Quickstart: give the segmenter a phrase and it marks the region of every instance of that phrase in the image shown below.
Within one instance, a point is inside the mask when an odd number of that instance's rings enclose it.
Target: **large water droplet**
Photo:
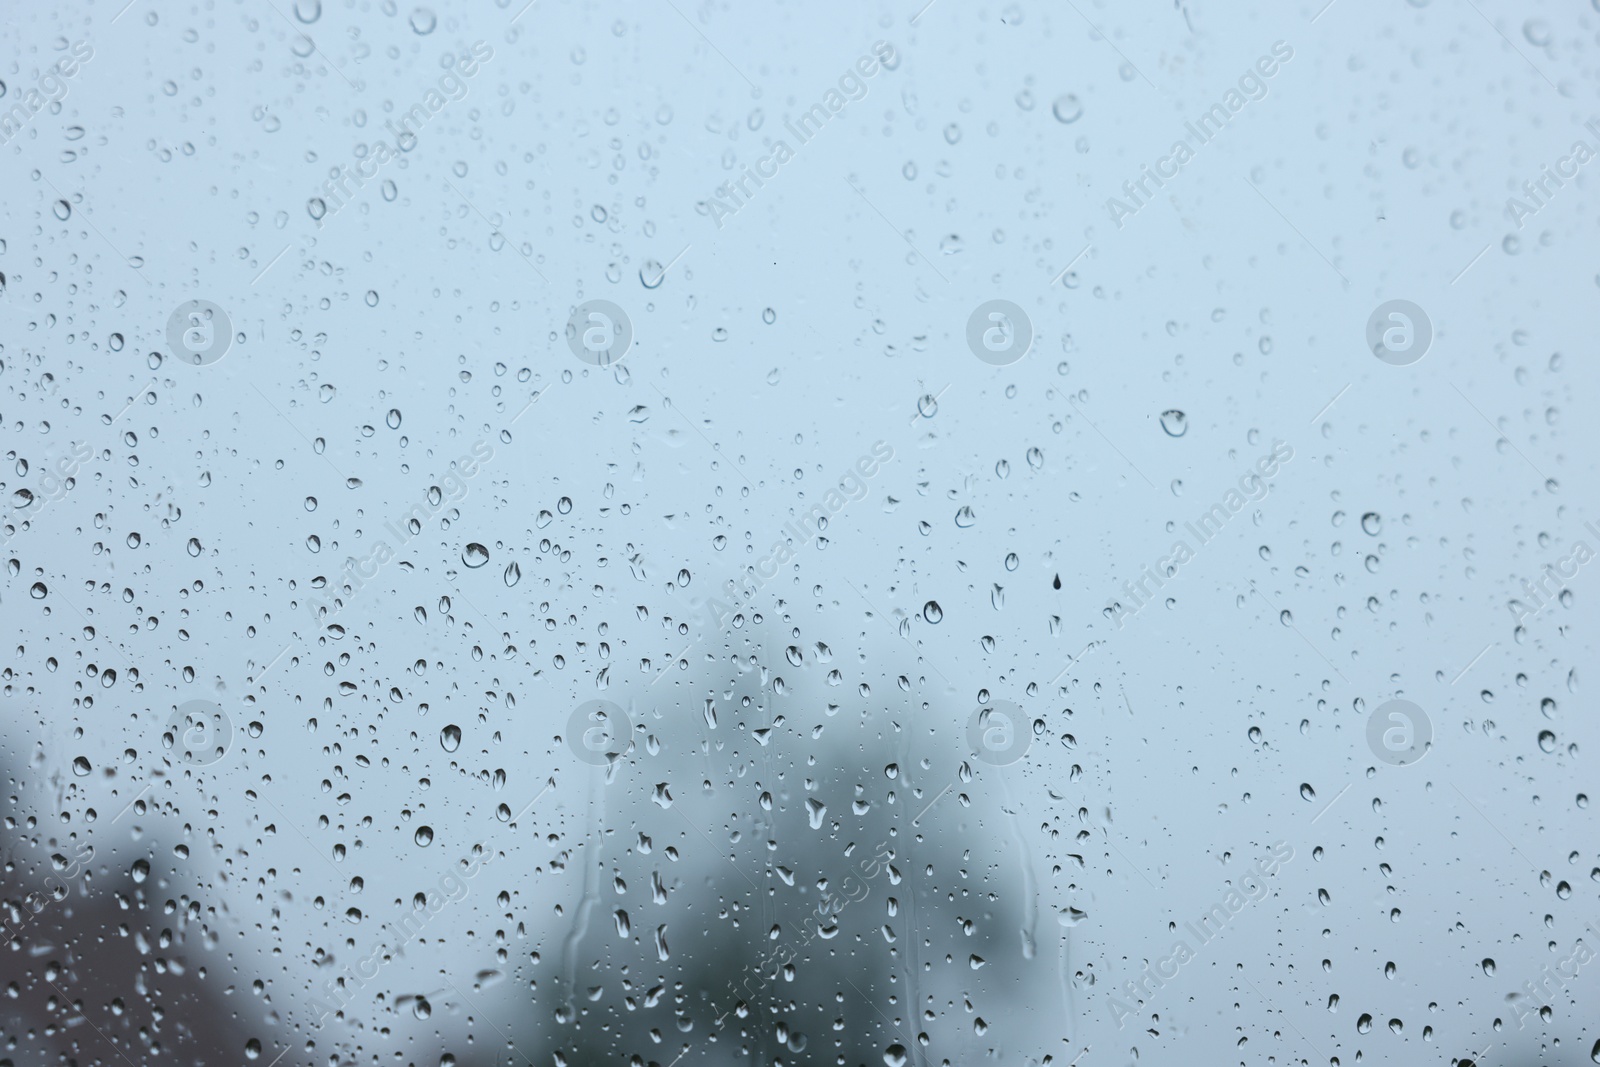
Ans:
[[[1052,105],[1052,112],[1057,120],[1065,124],[1073,123],[1083,115],[1083,108],[1081,102],[1077,96],[1069,93],[1057,97]]]
[[[1162,428],[1170,437],[1182,437],[1187,431],[1188,427],[1186,414],[1182,411],[1177,409],[1169,409],[1161,413],[1160,420]]]
[[[470,569],[476,569],[485,565],[490,559],[488,548],[480,543],[472,542],[465,546],[462,553],[462,563]]]

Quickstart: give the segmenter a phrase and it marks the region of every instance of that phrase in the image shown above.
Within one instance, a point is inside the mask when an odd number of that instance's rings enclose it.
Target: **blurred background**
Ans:
[[[1597,287],[1592,180],[1600,6],[1339,0],[1296,5],[823,4],[99,0],[15,6],[0,16],[0,618],[10,630],[3,685],[0,1064],[460,1065],[1125,1065],[1158,1062],[1531,1064],[1599,1062],[1600,855],[1589,827],[1586,695],[1600,511],[1587,410]]]

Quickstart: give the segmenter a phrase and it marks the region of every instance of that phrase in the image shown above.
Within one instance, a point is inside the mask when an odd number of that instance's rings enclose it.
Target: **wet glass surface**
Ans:
[[[1129,1065],[1139,1062],[1533,1064],[1599,1062],[1600,900],[1586,758],[1600,500],[1581,404],[1592,402],[1600,4],[1332,0],[1298,5],[878,4],[78,0],[13,6],[0,21],[0,617],[5,621],[0,1064],[456,1065]]]

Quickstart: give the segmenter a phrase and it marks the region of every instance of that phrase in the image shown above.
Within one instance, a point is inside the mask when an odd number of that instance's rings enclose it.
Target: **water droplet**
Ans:
[[[1368,512],[1363,514],[1360,521],[1363,531],[1371,536],[1376,536],[1380,533],[1381,527],[1381,517],[1375,512]]]
[[[1309,783],[1302,783],[1299,789],[1300,794],[1303,799],[1309,802],[1314,800],[1316,796],[1314,789]]]
[[[964,505],[957,512],[955,518],[955,524],[960,528],[969,528],[975,524],[976,520],[975,516],[970,507]]]
[[[521,575],[521,569],[519,564],[513,560],[506,566],[503,576],[504,582],[507,587],[513,587],[520,581]]]
[[[409,20],[412,29],[419,35],[426,35],[432,33],[437,24],[437,18],[431,9],[424,7],[418,7],[411,14]]]
[[[44,599],[48,594],[48,590],[46,586],[43,582],[36,582],[29,588],[30,596],[34,599]]]
[[[943,611],[936,601],[931,600],[926,602],[922,611],[923,618],[930,624],[937,624],[943,620]]]
[[[1083,110],[1080,100],[1076,95],[1068,93],[1056,98],[1052,105],[1052,111],[1056,119],[1065,124],[1073,123],[1082,116]]]
[[[75,776],[82,777],[88,776],[91,772],[91,765],[87,758],[82,756],[78,756],[73,760],[72,769]]]
[[[414,834],[414,840],[417,845],[421,847],[428,847],[432,843],[434,836],[433,830],[428,826],[420,826]]]
[[[462,563],[470,569],[476,569],[485,565],[490,559],[488,548],[480,543],[472,542],[465,546],[462,553]]]
[[[65,221],[71,217],[71,206],[65,199],[54,202],[53,211],[58,220]]]
[[[1188,427],[1186,414],[1182,411],[1177,409],[1170,409],[1161,413],[1160,420],[1162,428],[1168,435],[1175,438],[1183,436],[1187,431]]]
[[[458,725],[450,724],[442,728],[440,732],[440,742],[444,751],[452,753],[458,749],[462,738],[462,730]]]

